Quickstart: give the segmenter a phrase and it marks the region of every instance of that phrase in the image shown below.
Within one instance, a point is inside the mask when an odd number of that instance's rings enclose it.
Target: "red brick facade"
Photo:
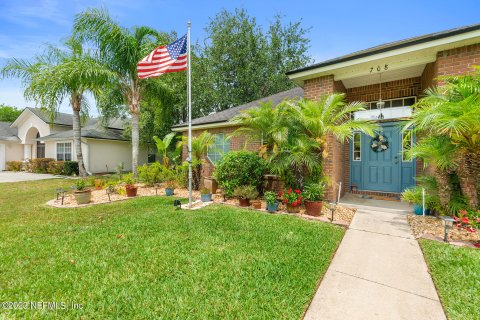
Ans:
[[[382,83],[382,99],[389,99],[413,96],[420,98],[425,90],[441,82],[436,78],[440,76],[465,74],[473,71],[473,65],[480,65],[480,43],[469,46],[438,52],[436,61],[426,65],[422,75],[417,77]],[[327,200],[336,200],[339,188],[339,182],[343,182],[341,195],[350,190],[350,167],[349,163],[350,153],[349,142],[343,145],[331,136],[327,138],[328,144],[327,150],[328,154],[323,164],[324,173],[330,178],[331,186],[326,195]],[[338,92],[345,93],[349,102],[356,101],[377,101],[379,97],[379,84],[370,85],[346,89],[341,81],[335,81],[332,75],[309,79],[304,81],[304,95],[306,99],[317,100],[320,96]],[[259,143],[249,143],[245,147],[245,137],[236,137],[231,140],[231,150],[240,150],[246,148],[253,151],[258,151]],[[227,135],[234,131],[235,127],[208,129],[210,133],[223,133]],[[209,160],[205,158],[204,176],[211,175],[214,167]],[[423,164],[417,160],[417,175],[423,171]],[[199,135],[203,130],[193,130],[193,136]]]

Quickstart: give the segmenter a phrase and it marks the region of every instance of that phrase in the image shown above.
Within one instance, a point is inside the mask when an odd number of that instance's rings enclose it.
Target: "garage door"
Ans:
[[[6,151],[5,145],[6,144],[0,144],[0,171],[6,170],[5,169]]]

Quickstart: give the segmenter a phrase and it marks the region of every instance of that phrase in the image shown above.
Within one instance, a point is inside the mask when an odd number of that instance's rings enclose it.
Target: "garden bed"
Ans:
[[[117,193],[110,194],[110,201],[106,190],[92,190],[92,194],[91,203],[78,205],[75,199],[73,193],[67,193],[62,203],[61,198],[48,201],[46,205],[62,208],[70,208],[90,206],[94,205],[126,200],[140,197],[157,196],[165,196],[165,188],[163,184],[159,188],[152,187],[148,187],[142,184],[137,184],[138,188],[137,197],[128,197],[125,195]],[[349,226],[355,214],[356,209],[341,206],[337,205],[334,215],[333,223]],[[327,204],[324,204],[320,218],[307,215],[303,206],[298,214],[287,213],[285,205],[280,204],[277,214],[289,214],[312,220],[327,221],[331,218],[331,212]],[[238,199],[228,199],[224,200],[223,195],[219,194],[212,195],[213,203],[217,203],[239,207],[238,203]],[[178,198],[188,198],[189,193],[187,189],[181,188],[174,190],[174,196]],[[193,191],[193,200],[196,203],[195,208],[201,205],[199,191]],[[264,200],[261,201],[261,209],[253,209],[253,207],[244,207],[249,209],[266,212],[266,204]]]
[[[433,240],[443,241],[444,233],[444,227],[442,223],[442,219],[431,216],[420,216],[409,214],[407,218],[412,230],[413,235],[417,238],[425,238]],[[462,228],[454,227],[450,231],[448,235],[449,241],[454,243],[470,245],[480,242],[480,238],[478,230],[475,232],[470,232]]]

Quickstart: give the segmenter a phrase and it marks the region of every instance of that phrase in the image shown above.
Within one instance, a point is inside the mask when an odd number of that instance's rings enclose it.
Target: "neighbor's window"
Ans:
[[[70,143],[57,143],[56,148],[57,148],[56,152],[57,156],[57,161],[71,161],[72,159],[72,144]]]
[[[413,131],[411,130],[407,130],[402,133],[402,161],[407,162],[412,160],[407,157],[406,151],[410,150],[413,144]]]
[[[353,137],[353,161],[361,161],[361,133],[359,132],[354,132]]]
[[[215,143],[211,146],[208,148],[207,155],[208,159],[214,164],[215,164],[221,159],[224,154],[230,151],[230,142],[228,138],[222,133],[218,134],[215,134]]]

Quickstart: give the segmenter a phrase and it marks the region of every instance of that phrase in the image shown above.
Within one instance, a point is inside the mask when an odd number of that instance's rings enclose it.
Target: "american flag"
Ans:
[[[161,46],[157,48],[137,64],[138,77],[142,79],[157,77],[165,73],[182,71],[187,69],[187,34],[174,42],[166,46]]]

